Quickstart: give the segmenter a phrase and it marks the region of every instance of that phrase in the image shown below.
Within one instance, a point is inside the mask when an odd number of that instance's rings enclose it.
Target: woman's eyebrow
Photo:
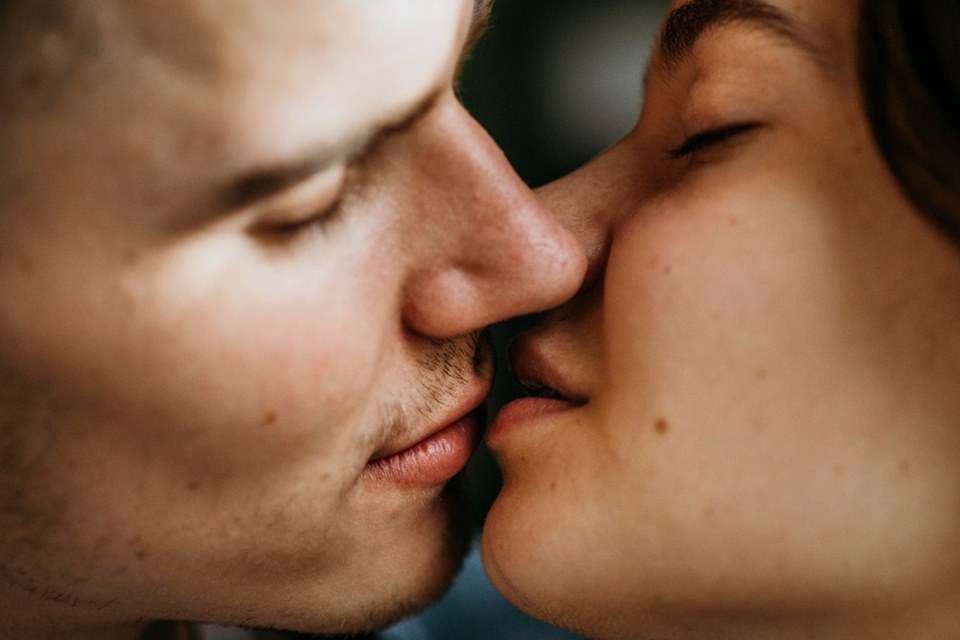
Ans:
[[[658,41],[656,58],[669,67],[678,64],[690,55],[699,39],[710,30],[733,23],[744,23],[771,33],[781,39],[787,44],[818,60],[825,58],[822,51],[812,42],[802,35],[802,30],[795,19],[779,8],[762,0],[694,0],[670,12],[661,31]]]

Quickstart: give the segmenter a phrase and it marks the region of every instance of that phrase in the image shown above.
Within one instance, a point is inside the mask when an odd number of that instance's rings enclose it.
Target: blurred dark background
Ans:
[[[520,175],[533,186],[539,186],[572,170],[627,133],[635,121],[641,97],[641,77],[656,30],[669,2],[658,0],[499,0],[495,5],[490,27],[465,67],[461,85],[461,98],[468,108],[500,144]]]
[[[642,76],[659,23],[670,3],[664,0],[497,0],[488,32],[475,49],[464,70],[459,91],[464,104],[498,142],[521,177],[532,186],[537,187],[572,171],[630,131],[640,110]],[[499,596],[486,579],[475,551],[451,591],[429,610],[386,631],[385,640],[575,640],[579,638],[524,616]],[[502,482],[491,454],[482,448],[467,467],[466,476],[474,503],[474,521],[479,533],[483,519]],[[522,317],[493,328],[498,360],[498,374],[489,406],[491,416],[502,403],[519,393],[506,368],[506,347],[512,336],[536,320]]]

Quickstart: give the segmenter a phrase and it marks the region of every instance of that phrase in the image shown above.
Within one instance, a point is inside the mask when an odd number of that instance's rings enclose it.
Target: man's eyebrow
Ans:
[[[445,86],[438,86],[404,111],[376,124],[344,141],[305,152],[301,157],[249,170],[227,180],[225,186],[217,190],[214,202],[215,216],[224,212],[238,210],[279,195],[313,176],[356,157],[385,137],[406,130],[434,107],[445,91]],[[474,0],[471,20],[462,55],[466,56],[470,50],[482,36],[489,22],[494,0]]]
[[[231,181],[217,199],[219,209],[234,210],[262,201],[279,194],[338,163],[348,161],[376,143],[384,137],[407,129],[434,106],[444,92],[444,87],[437,87],[405,112],[367,130],[332,148],[321,148],[297,160],[255,169]],[[470,26],[461,52],[461,64],[484,34],[489,24],[494,0],[474,0]]]
[[[385,137],[407,129],[433,108],[444,92],[444,87],[437,87],[406,110],[355,135],[349,139],[331,146],[324,146],[307,152],[295,159],[253,169],[227,181],[227,186],[220,190],[216,202],[217,209],[231,211],[255,204],[280,194],[314,176],[339,164],[348,162],[359,155]]]
[[[763,0],[693,0],[670,12],[661,31],[657,48],[657,59],[669,66],[677,64],[690,55],[699,39],[711,30],[734,23],[745,23],[769,32],[817,59],[822,59],[822,55],[817,47],[803,36],[797,22],[785,12]]]

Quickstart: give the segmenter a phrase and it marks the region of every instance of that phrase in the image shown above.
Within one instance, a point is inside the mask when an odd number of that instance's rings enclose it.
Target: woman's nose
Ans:
[[[601,276],[612,237],[612,232],[623,198],[617,192],[617,175],[624,168],[617,166],[615,147],[574,172],[537,190],[537,196],[545,207],[554,213],[564,226],[573,232],[584,249],[587,261],[585,273],[580,290],[588,289]]]
[[[404,320],[412,330],[434,337],[451,337],[479,329],[500,320],[557,306],[572,296],[579,288],[586,266],[585,250],[575,236],[543,205],[517,175],[492,139],[452,96],[439,106],[411,145],[419,169],[410,184],[419,210],[425,212],[413,240],[419,257],[412,267],[405,291]]]

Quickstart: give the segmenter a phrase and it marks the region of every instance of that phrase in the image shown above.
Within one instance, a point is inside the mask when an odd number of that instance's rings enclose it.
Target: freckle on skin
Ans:
[[[32,274],[35,268],[33,260],[29,256],[23,255],[19,255],[16,261],[17,266],[21,273],[27,275]]]
[[[551,481],[550,486],[549,488],[551,492],[555,492],[557,489],[557,485],[556,481]]]
[[[186,485],[186,489],[191,492],[196,491],[200,488],[201,484],[200,480],[192,480]]]
[[[663,418],[660,418],[655,421],[654,427],[655,431],[660,434],[664,434],[667,433],[670,427],[669,423]]]
[[[841,465],[835,465],[833,469],[833,472],[835,476],[840,477],[844,475],[845,471],[844,467]]]
[[[712,507],[706,507],[703,511],[703,517],[708,519],[714,517],[715,513],[715,509]]]
[[[277,420],[277,415],[275,411],[270,411],[264,416],[263,423],[264,426],[268,426],[274,424]]]
[[[911,471],[911,466],[908,460],[903,460],[900,464],[900,469],[901,473],[905,476],[909,476]]]
[[[757,380],[763,380],[767,379],[768,374],[766,370],[764,369],[757,369],[755,373],[755,376]]]

